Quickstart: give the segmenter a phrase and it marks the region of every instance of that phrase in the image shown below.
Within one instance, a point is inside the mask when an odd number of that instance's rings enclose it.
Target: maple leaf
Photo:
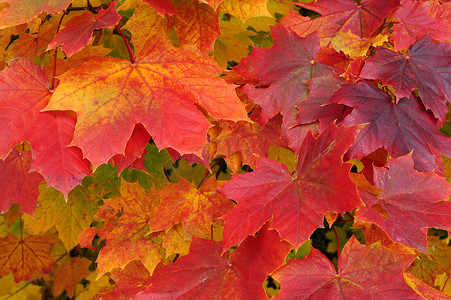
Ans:
[[[430,285],[430,286],[434,286],[435,282],[437,276],[444,273],[448,275],[451,274],[451,248],[445,240],[441,240],[438,236],[428,236],[428,255],[420,253],[418,258],[415,259],[415,260],[409,268],[408,271],[413,274],[424,282]]]
[[[128,61],[110,57],[88,59],[84,65],[72,69],[60,76],[60,83],[45,110],[74,110],[78,115],[72,145],[78,145],[95,168],[116,154],[124,152],[126,143],[129,139],[136,124],[141,123],[151,135],[159,148],[171,147],[182,153],[200,153],[202,147],[206,142],[206,134],[210,124],[194,104],[198,103],[206,108],[213,117],[238,120],[247,119],[247,115],[242,104],[236,96],[233,87],[216,76],[220,73],[220,69],[213,60],[188,47],[175,49],[162,36],[161,40],[152,37],[142,53],[142,57],[134,63]]]
[[[344,157],[344,161],[354,158],[360,158],[384,146],[392,157],[396,158],[409,153],[413,150],[413,157],[416,170],[427,172],[441,167],[437,164],[434,148],[446,155],[451,155],[451,138],[443,136],[436,128],[436,119],[420,105],[418,98],[413,95],[409,98],[402,98],[397,103],[393,103],[390,96],[373,85],[366,82],[361,82],[353,85],[349,84],[341,87],[327,103],[340,103],[354,108],[352,112],[340,123],[346,126],[369,123],[360,132],[356,139],[355,144],[351,146]]]
[[[222,299],[232,299],[265,298],[265,293],[262,286],[267,274],[282,264],[291,246],[286,241],[281,241],[276,231],[270,230],[266,226],[261,229],[256,237],[249,237],[230,255],[229,251],[223,254],[223,243],[210,240],[205,240],[194,237],[188,255],[180,258],[175,263],[156,270],[151,278],[149,287],[137,295],[134,299],[144,299],[164,297],[170,299],[179,299],[198,298],[205,299],[215,297]]]
[[[448,110],[446,103],[451,99],[451,73],[449,69],[451,62],[451,46],[447,43],[438,43],[434,42],[426,35],[411,46],[407,55],[394,52],[384,48],[378,48],[376,55],[366,60],[365,64],[359,77],[370,79],[381,79],[383,84],[388,84],[394,89],[398,99],[409,96],[414,89],[418,87],[419,95],[426,108],[431,110],[436,118],[443,121]]]
[[[393,241],[398,242],[426,253],[426,240],[427,228],[434,227],[449,230],[451,226],[451,202],[447,201],[451,193],[451,184],[434,173],[419,173],[414,171],[411,155],[407,155],[399,158],[390,160],[385,168],[374,168],[374,185],[383,191],[378,197],[360,189],[360,197],[365,202],[366,206],[359,209],[355,219],[378,224],[390,237]]]
[[[254,234],[268,220],[272,218],[272,223],[271,227],[277,229],[283,239],[298,247],[304,242],[317,227],[322,227],[325,211],[343,212],[350,211],[361,204],[355,186],[348,177],[349,168],[342,162],[340,157],[353,142],[359,128],[338,127],[332,126],[316,139],[309,133],[303,142],[298,160],[298,164],[294,175],[290,174],[286,166],[274,161],[263,158],[257,158],[257,167],[252,173],[233,175],[232,179],[219,190],[239,204],[224,217],[225,221],[224,240],[225,248],[241,243],[249,234]]]
[[[450,39],[451,29],[443,22],[439,19],[434,18],[427,13],[430,11],[430,3],[424,2],[413,2],[410,0],[401,0],[401,6],[393,14],[399,21],[398,23],[393,25],[393,33],[392,37],[394,41],[395,50],[407,49],[418,40],[427,34],[433,39],[440,40]]]
[[[0,276],[4,276],[11,272],[13,273],[16,282],[23,280],[27,281],[35,278],[51,270],[56,264],[56,263],[51,254],[53,247],[58,244],[58,240],[56,234],[48,233],[44,235],[26,235],[21,226],[19,236],[13,234],[8,232],[6,236],[0,239]]]
[[[75,284],[90,274],[89,268],[91,261],[85,258],[74,257],[70,260],[69,264],[65,263],[61,264],[54,272],[54,284],[53,289],[54,295],[59,295],[65,290],[68,297],[73,297],[75,290]]]
[[[334,76],[334,68],[333,68],[315,60],[320,49],[319,42],[317,34],[313,34],[303,38],[299,37],[296,33],[281,26],[276,26],[272,28],[272,36],[274,40],[274,44],[271,49],[255,48],[249,56],[241,60],[240,64],[234,69],[247,80],[254,79],[259,79],[258,84],[254,87],[247,85],[243,90],[249,97],[262,106],[263,114],[263,119],[267,121],[279,112],[285,117],[296,112],[295,107],[303,101],[308,93],[306,81],[316,77],[327,76]]]
[[[5,211],[15,202],[21,206],[22,211],[32,215],[36,207],[37,200],[39,193],[39,185],[44,179],[38,172],[30,172],[32,156],[31,155],[31,151],[26,151],[23,145],[22,150],[20,144],[18,147],[13,149],[4,161],[0,160],[0,210]]]
[[[146,3],[141,0],[128,0],[118,7],[118,10],[125,10],[134,9],[134,12],[126,24],[120,30],[129,30],[132,34],[131,43],[133,44],[135,53],[139,53],[144,47],[147,40],[156,34],[155,28],[158,28],[158,31],[164,31],[166,37],[172,29],[169,25],[169,21],[167,18],[163,18],[155,9],[153,9]]]
[[[344,299],[348,298],[383,299],[422,299],[404,282],[403,271],[416,258],[414,252],[406,248],[397,247],[385,248],[378,242],[368,246],[361,245],[354,236],[345,245],[339,259],[337,272],[332,263],[319,251],[313,248],[309,256],[302,259],[291,259],[287,265],[282,267],[271,275],[275,279],[281,284],[281,290],[276,298],[281,299],[295,298],[304,299],[308,298],[325,299]]]
[[[97,260],[99,273],[99,276],[117,267],[123,268],[132,260],[139,258],[151,273],[157,265],[162,259],[158,250],[152,242],[151,238],[145,235],[149,232],[148,226],[153,210],[158,204],[157,199],[152,199],[148,193],[137,183],[129,183],[122,179],[121,186],[121,196],[118,198],[104,200],[104,204],[97,212],[96,217],[104,219],[105,222],[102,228],[97,230],[97,234],[103,239],[106,239],[106,246],[101,249]]]
[[[376,0],[364,0],[357,3],[351,0],[318,0],[311,3],[298,2],[297,5],[307,9],[315,11],[322,15],[320,17],[312,19],[302,16],[293,10],[283,18],[281,20],[280,24],[285,25],[296,32],[300,36],[306,36],[316,31],[318,32],[321,46],[329,46],[332,39],[337,32],[345,32],[350,31],[358,36],[362,38],[371,38],[378,28],[382,25],[385,18],[390,11],[399,6],[400,0],[394,0],[382,1]]]
[[[131,18],[123,28],[129,30],[132,34],[132,42],[135,48],[136,53],[139,53],[144,47],[147,40],[151,37],[157,35],[161,35],[161,30],[167,36],[175,32],[175,39],[171,39],[173,43],[179,45],[194,45],[202,52],[207,54],[212,50],[213,44],[220,33],[218,22],[218,17],[219,11],[215,12],[211,7],[207,5],[194,0],[184,1],[174,1],[175,8],[182,19],[174,16],[163,18],[147,5],[143,5],[142,1],[138,0],[131,1],[129,0],[119,8],[124,9],[132,8],[136,9]],[[153,30],[156,28],[160,29],[157,31]]]
[[[7,55],[4,61],[9,61],[12,59],[20,57],[27,58],[32,60],[37,57],[42,58],[45,50],[55,34],[58,24],[58,19],[59,18],[55,17],[45,21],[34,31],[31,30],[29,26],[30,33],[25,33],[25,28],[22,32],[17,32],[18,38],[5,50]],[[10,41],[10,36],[7,35]],[[38,22],[41,23],[41,20]]]
[[[52,0],[48,1],[40,0],[2,0],[1,4],[2,2],[10,5],[0,11],[0,29],[17,25],[28,22],[40,13],[44,11],[50,14],[56,13],[60,12],[68,6],[73,0]]]
[[[271,145],[277,145],[282,147],[286,147],[287,143],[281,136],[281,128],[282,118],[279,116],[272,119],[262,127],[257,123],[253,123],[242,121],[237,122],[223,121],[213,128],[210,129],[209,134],[211,146],[216,150],[210,155],[211,159],[219,155],[223,155],[229,167],[236,173],[244,163],[253,168],[256,168],[256,157],[261,156],[266,157],[268,153],[268,147]]]
[[[108,293],[102,293],[97,295],[99,298],[107,300],[124,299],[130,299],[134,296],[139,292],[145,289],[148,284],[147,283],[150,277],[150,273],[142,263],[140,260],[132,260],[123,270],[119,268],[114,269],[110,272],[110,276],[116,284],[116,288],[112,292]]]
[[[72,18],[66,23],[64,28],[56,34],[51,43],[48,45],[47,50],[56,48],[60,44],[62,49],[68,57],[79,51],[89,43],[91,39],[92,33],[94,30],[108,27],[114,27],[122,17],[116,13],[116,1],[112,1],[109,5],[108,9],[102,9],[95,15],[88,11],[86,11],[81,15],[76,16]]]
[[[199,237],[206,238],[211,237],[211,228],[212,224],[216,219],[230,211],[234,206],[232,202],[216,191],[222,184],[213,178],[208,179],[199,190],[191,183],[180,177],[180,182],[176,184],[168,184],[154,193],[155,197],[160,200],[160,204],[152,211],[153,219],[149,222],[149,226],[152,231],[158,231],[162,230],[169,231],[176,223],[182,222],[185,234],[189,237],[193,234]]]
[[[44,72],[30,61],[25,59],[12,60],[8,67],[0,72],[0,106],[1,110],[0,121],[0,158],[4,158],[8,154],[12,147],[22,142],[27,138],[27,133],[32,130],[40,110],[46,105],[51,94],[47,87],[49,82]]]
[[[51,112],[41,113],[40,110],[46,106],[52,93],[47,89],[50,84],[44,71],[27,59],[12,60],[8,68],[0,72],[0,80],[2,84],[0,88],[0,127],[1,131],[0,140],[0,158],[4,157],[14,145],[28,139],[33,149],[33,155],[32,170],[36,170],[42,174],[50,185],[56,187],[66,196],[73,187],[79,184],[84,176],[91,173],[89,161],[83,159],[81,151],[76,147],[67,147],[71,142],[76,120],[72,114],[64,112]]]

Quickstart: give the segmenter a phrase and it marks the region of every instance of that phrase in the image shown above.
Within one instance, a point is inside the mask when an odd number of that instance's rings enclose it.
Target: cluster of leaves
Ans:
[[[451,294],[451,249],[447,231],[451,229],[451,112],[451,2],[399,0],[323,0],[295,2],[284,0],[13,0],[0,0],[0,217],[0,295],[9,299],[30,297],[92,299],[189,299],[308,298],[447,299]]]

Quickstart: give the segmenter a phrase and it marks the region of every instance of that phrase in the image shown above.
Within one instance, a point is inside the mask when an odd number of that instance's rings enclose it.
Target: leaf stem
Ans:
[[[338,236],[337,232],[334,226],[332,224],[332,229],[334,233],[336,238],[337,252],[337,271],[338,269],[338,264],[340,256],[340,248]]]
[[[197,187],[197,189],[201,189],[200,188],[205,181],[206,177],[207,177],[209,172],[207,168],[205,171],[205,173],[203,178]],[[210,166],[210,170],[211,170],[218,164],[220,160],[219,159],[217,160]]]
[[[134,55],[131,49],[130,45],[125,36],[118,26],[116,24],[115,27],[117,31],[118,29],[118,31],[122,37],[126,46],[130,59],[131,63],[134,64],[136,62],[135,59]]]
[[[444,292],[445,286],[446,288],[447,283],[449,280],[451,276],[451,273],[450,273],[447,278],[441,290],[441,292]]]
[[[51,90],[53,91],[55,87],[56,74],[57,56],[57,48],[55,48],[54,53],[54,60],[52,77],[52,81],[50,89]],[[58,33],[60,30],[62,22],[65,16],[66,15],[70,12],[66,11],[65,11],[61,17],[59,21],[56,33]]]
[[[208,169],[206,169],[203,177],[201,181],[197,187],[197,189],[201,189],[200,188],[205,181],[206,178],[208,173],[209,173]]]
[[[10,294],[5,298],[3,299],[7,300],[5,299],[10,299],[24,289],[33,282],[31,281],[29,281],[25,283],[22,287],[18,289],[14,292]]]
[[[344,214],[352,219],[350,220],[354,220],[354,217],[351,213],[347,212]]]

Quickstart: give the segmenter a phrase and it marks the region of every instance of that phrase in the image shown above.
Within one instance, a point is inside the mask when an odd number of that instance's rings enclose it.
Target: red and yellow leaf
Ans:
[[[51,271],[56,264],[54,259],[51,254],[52,249],[58,242],[56,234],[48,233],[41,235],[26,235],[21,228],[19,237],[9,232],[6,237],[0,239],[0,276],[4,276],[12,272],[14,276],[15,281],[18,282],[22,280],[27,281],[41,276],[43,273]]]
[[[153,198],[137,183],[129,183],[122,179],[121,188],[121,196],[118,198],[104,200],[104,204],[99,210],[96,217],[106,220],[102,228],[98,229],[97,233],[102,239],[106,239],[106,246],[101,249],[97,260],[99,273],[99,277],[117,267],[123,268],[131,261],[139,258],[151,273],[162,259],[158,250],[148,235],[149,231],[149,223],[153,210],[158,204],[158,200]]]
[[[214,221],[229,212],[233,207],[233,203],[216,190],[221,187],[223,183],[218,182],[213,178],[206,180],[198,190],[194,185],[183,178],[180,178],[180,182],[176,184],[168,184],[154,193],[155,197],[160,200],[160,203],[152,212],[153,217],[149,224],[151,231],[158,231],[162,230],[169,231],[176,223],[182,222],[186,238],[190,238],[193,234],[202,238],[207,238],[211,237],[211,229]]]
[[[123,152],[137,122],[143,124],[159,148],[171,147],[182,153],[199,153],[206,142],[206,134],[210,124],[196,107],[195,103],[202,105],[214,118],[237,119],[247,119],[244,107],[235,95],[233,88],[218,77],[220,69],[211,58],[204,56],[190,48],[173,48],[168,41],[152,38],[136,63],[109,57],[88,59],[86,63],[80,67],[71,69],[60,77],[61,81],[45,110],[74,110],[77,114],[77,123],[72,144],[80,147],[85,155],[93,164],[94,168],[107,161],[116,154]]]

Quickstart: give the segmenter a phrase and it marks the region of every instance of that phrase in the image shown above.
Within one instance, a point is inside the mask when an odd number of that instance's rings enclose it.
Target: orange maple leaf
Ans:
[[[67,296],[71,297],[74,295],[76,284],[81,280],[86,277],[90,274],[89,268],[91,261],[85,258],[73,257],[68,264],[63,264],[56,269],[54,273],[54,284],[53,289],[54,295],[60,295],[66,289]]]
[[[111,57],[89,59],[81,66],[72,69],[60,76],[61,81],[45,110],[74,110],[77,114],[77,122],[72,143],[81,147],[85,157],[89,158],[95,168],[102,163],[106,162],[117,153],[124,153],[126,143],[130,138],[135,124],[140,123],[147,129],[159,148],[171,147],[180,152],[201,154],[201,149],[207,140],[206,136],[210,124],[195,104],[201,105],[215,118],[221,119],[244,120],[248,119],[243,105],[236,95],[233,86],[216,76],[222,71],[211,57],[205,56],[191,47],[173,48],[165,37],[158,38],[154,37],[148,42],[135,63]]]
[[[105,273],[117,267],[123,268],[132,260],[139,258],[151,273],[153,270],[162,259],[156,246],[152,243],[152,239],[148,235],[148,223],[150,219],[152,210],[158,203],[156,199],[151,199],[150,195],[137,183],[129,183],[122,179],[121,188],[121,196],[118,198],[104,200],[104,204],[99,210],[96,216],[105,220],[104,227],[96,231],[102,239],[106,239],[106,246],[101,249],[97,261],[98,265],[99,277]],[[85,237],[83,232],[83,243],[86,244],[88,239],[94,236],[92,228],[88,228],[84,232],[90,233]]]
[[[24,235],[22,229],[19,237],[11,233],[7,233],[6,237],[0,239],[0,276],[4,276],[11,272],[13,273],[16,282],[23,280],[27,281],[49,271],[54,267],[56,263],[51,254],[52,249],[58,242],[57,235],[48,233],[43,235]]]
[[[203,238],[211,238],[211,228],[212,224],[216,219],[230,211],[234,207],[233,203],[221,194],[215,191],[224,184],[219,182],[212,178],[208,179],[199,190],[193,184],[182,178],[178,184],[167,184],[161,189],[155,192],[156,197],[162,201],[153,211],[153,217],[150,223],[150,227],[154,231],[164,230],[168,231],[177,223],[182,222],[185,234],[189,236],[193,234]]]

